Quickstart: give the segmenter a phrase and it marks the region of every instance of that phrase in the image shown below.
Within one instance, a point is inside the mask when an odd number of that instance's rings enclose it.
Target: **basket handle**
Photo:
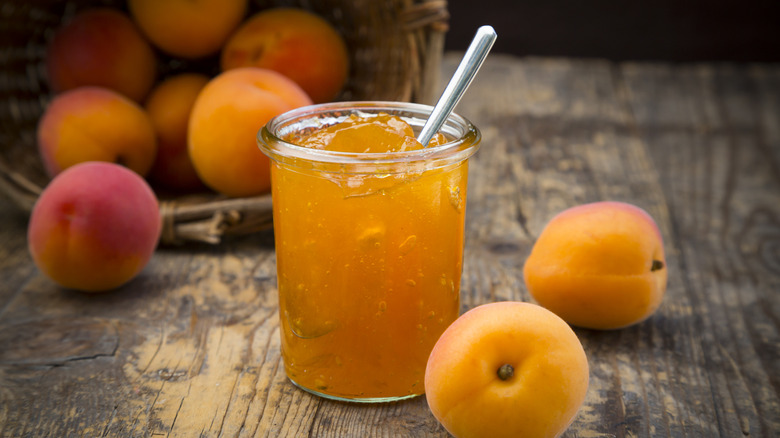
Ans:
[[[0,191],[4,192],[13,202],[25,212],[30,213],[36,201],[42,190],[42,188],[35,184],[19,172],[15,171],[7,161],[5,157],[0,156]]]
[[[224,236],[252,233],[273,227],[271,194],[247,198],[228,199],[201,204],[195,203],[190,204],[173,201],[161,201],[160,206],[162,229],[160,243],[164,245],[177,245],[194,241],[218,245]]]

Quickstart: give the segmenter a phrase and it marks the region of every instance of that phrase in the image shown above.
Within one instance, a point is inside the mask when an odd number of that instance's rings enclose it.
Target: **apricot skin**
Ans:
[[[331,24],[319,16],[301,9],[291,8],[275,8],[262,11],[254,15],[241,25],[226,43],[221,56],[221,65],[223,72],[235,68],[251,66],[270,69],[279,72],[295,81],[307,93],[314,103],[322,103],[334,100],[342,89],[349,73],[349,59],[347,47],[342,37]]]
[[[66,168],[85,161],[103,161],[120,163],[142,176],[147,174],[153,164],[157,149],[157,142],[152,124],[147,114],[139,105],[119,94],[108,89],[97,87],[81,87],[58,95],[50,102],[40,120],[37,129],[37,139],[40,156],[49,175],[53,177]]]
[[[187,150],[187,135],[189,119],[193,105],[199,93],[210,79],[203,74],[187,73],[170,77],[156,86],[150,94],[145,104],[145,108],[157,134],[158,144],[156,159],[149,175],[150,180],[159,186],[178,191],[191,191],[204,187],[193,166]]]
[[[666,289],[667,272],[663,241],[659,229],[651,216],[641,208],[627,203],[606,201],[580,205],[563,211],[550,220],[538,238],[524,266],[524,279],[529,292],[538,303],[557,314],[572,325],[595,329],[617,329],[641,322],[654,313],[660,305]]]
[[[304,91],[289,79],[274,71],[259,68],[247,67],[224,72],[210,81],[199,94],[194,104],[190,118],[188,132],[188,150],[194,166],[201,180],[213,190],[231,197],[251,196],[270,192],[270,162],[257,146],[256,137],[259,130],[273,117],[282,113],[312,103]]]
[[[572,422],[585,398],[589,382],[589,369],[586,355],[576,335],[564,321],[551,312],[535,304],[519,302],[496,302],[475,307],[462,315],[448,327],[436,343],[428,361],[425,377],[426,398],[433,414],[446,429],[456,437],[555,437],[564,432]],[[513,372],[506,374],[507,365],[511,366]]]
[[[89,292],[105,291],[119,287],[137,275],[151,259],[159,238],[161,226],[157,200],[149,185],[137,174],[119,165],[102,162],[88,162],[71,167],[53,179],[44,190],[33,208],[28,227],[28,247],[35,264],[45,275],[62,287]]]
[[[143,32],[155,46],[172,55],[192,59],[211,55],[219,51],[227,39],[239,24],[246,13],[248,0],[128,0],[128,6],[133,17]]]
[[[114,90],[137,102],[142,101],[152,87],[156,78],[157,61],[151,48],[129,17],[118,11],[107,8],[97,8],[83,11],[57,31],[47,48],[46,63],[49,84],[53,91],[57,93],[84,86],[99,86]]]

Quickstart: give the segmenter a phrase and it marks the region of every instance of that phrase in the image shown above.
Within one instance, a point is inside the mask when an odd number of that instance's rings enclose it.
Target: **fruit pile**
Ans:
[[[54,98],[45,111],[38,128],[38,146],[47,172],[52,178],[71,165],[86,161],[105,161],[121,163],[156,185],[169,190],[190,191],[206,187],[228,196],[249,196],[268,192],[267,159],[256,149],[256,132],[273,116],[296,107],[335,100],[347,80],[349,65],[347,46],[338,32],[328,21],[304,9],[278,8],[261,10],[249,16],[247,0],[172,1],[128,0],[128,12],[107,7],[82,10],[55,32],[46,51],[46,73]],[[168,63],[194,64],[203,59],[217,64],[214,74],[178,69],[174,75],[159,72],[162,58]]]
[[[336,100],[349,74],[349,54],[343,38],[327,20],[306,10],[294,8],[273,8],[250,12],[248,0],[218,0],[188,1],[128,0],[126,9],[99,7],[81,10],[54,32],[46,51],[46,74],[53,97],[37,124],[38,151],[50,181],[33,209],[28,231],[30,251],[37,266],[58,284],[74,289],[94,291],[114,289],[135,276],[149,260],[160,236],[157,195],[162,192],[176,194],[206,190],[230,197],[247,197],[270,192],[269,159],[257,148],[256,134],[269,119],[286,111],[310,104]],[[184,68],[170,69],[170,64],[202,67],[189,72]],[[98,282],[93,272],[102,272],[104,279]]]

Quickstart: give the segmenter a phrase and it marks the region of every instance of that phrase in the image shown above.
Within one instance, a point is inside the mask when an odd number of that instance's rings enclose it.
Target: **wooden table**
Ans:
[[[780,435],[780,67],[763,65],[717,65],[613,64],[596,60],[528,59],[492,55],[457,110],[482,128],[484,141],[471,166],[462,297],[463,309],[498,300],[531,300],[522,280],[522,265],[545,222],[562,209],[582,203],[607,199],[631,202],[644,208],[657,220],[665,240],[670,274],[667,294],[659,311],[646,322],[617,331],[576,330],[589,358],[592,379],[585,403],[565,437],[668,436],[717,437],[775,437]],[[273,239],[270,231],[228,240],[217,246],[199,245],[159,249],[143,274],[117,292],[93,295],[62,291],[36,271],[26,250],[26,217],[4,199],[0,200],[0,436],[226,436],[447,436],[428,410],[424,397],[392,404],[362,405],[326,401],[294,388],[285,378],[280,358]],[[447,54],[442,72],[450,76],[460,55]]]

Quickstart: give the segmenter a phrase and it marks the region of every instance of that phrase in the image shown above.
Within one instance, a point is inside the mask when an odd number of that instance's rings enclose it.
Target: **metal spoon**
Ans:
[[[489,52],[497,36],[495,30],[490,26],[486,25],[479,28],[459,65],[435,106],[418,136],[417,140],[426,148],[433,136],[441,127],[468,88]]]

